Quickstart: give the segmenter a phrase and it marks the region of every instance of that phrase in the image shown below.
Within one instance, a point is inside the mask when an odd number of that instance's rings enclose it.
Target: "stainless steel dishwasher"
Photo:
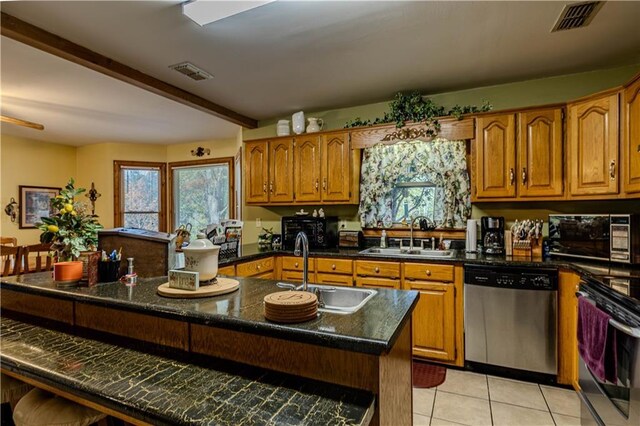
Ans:
[[[505,266],[474,265],[465,267],[464,297],[465,361],[525,371],[555,375],[557,371],[557,270],[549,268],[528,268]]]

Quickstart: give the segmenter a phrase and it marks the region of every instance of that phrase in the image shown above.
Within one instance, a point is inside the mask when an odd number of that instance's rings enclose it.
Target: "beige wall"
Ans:
[[[19,244],[24,245],[39,243],[40,230],[34,229],[18,229],[19,218],[14,224],[4,212],[4,208],[9,202],[12,196],[19,203],[19,185],[26,185],[56,187],[64,187],[70,178],[76,176],[76,151],[75,147],[44,142],[28,139],[2,135],[0,139],[0,163],[1,167],[0,176],[0,199],[2,210],[0,214],[0,235],[5,236],[12,236],[17,238]]]

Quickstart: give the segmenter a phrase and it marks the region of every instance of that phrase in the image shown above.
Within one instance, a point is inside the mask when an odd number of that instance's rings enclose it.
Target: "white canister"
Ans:
[[[306,128],[306,132],[309,133],[319,132],[322,129],[323,125],[323,120],[319,118],[310,117],[308,118],[309,124]]]
[[[182,249],[185,255],[185,271],[198,272],[200,281],[208,281],[212,280],[217,276],[218,268],[218,259],[220,246],[215,245],[203,234],[199,232],[197,240],[193,241],[186,247]]]
[[[280,120],[277,122],[277,126],[276,133],[277,131],[277,136],[289,136],[290,134],[290,127],[289,125],[290,121],[288,120]]]
[[[293,114],[292,117],[292,124],[293,132],[298,135],[304,133],[305,129],[305,116],[303,111],[299,111],[299,112]]]

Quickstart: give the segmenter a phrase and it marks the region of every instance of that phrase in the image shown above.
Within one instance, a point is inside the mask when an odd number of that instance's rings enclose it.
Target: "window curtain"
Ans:
[[[427,176],[430,182],[443,190],[444,197],[437,200],[436,208],[442,210],[442,216],[437,222],[437,227],[452,228],[463,228],[471,214],[470,191],[470,181],[466,161],[466,146],[464,141],[449,141],[445,139],[436,139],[430,142],[414,141],[397,143],[393,145],[380,144],[364,149],[361,171],[360,193],[361,197],[359,210],[362,227],[377,227],[380,220],[386,228],[392,224],[392,194],[394,186],[398,181],[412,181],[412,178]]]

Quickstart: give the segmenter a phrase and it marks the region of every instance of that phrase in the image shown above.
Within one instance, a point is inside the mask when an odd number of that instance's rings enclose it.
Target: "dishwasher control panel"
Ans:
[[[558,285],[558,275],[557,270],[546,268],[529,268],[502,266],[497,266],[473,265],[465,268],[465,284],[477,285],[481,285],[506,288],[555,291]]]

